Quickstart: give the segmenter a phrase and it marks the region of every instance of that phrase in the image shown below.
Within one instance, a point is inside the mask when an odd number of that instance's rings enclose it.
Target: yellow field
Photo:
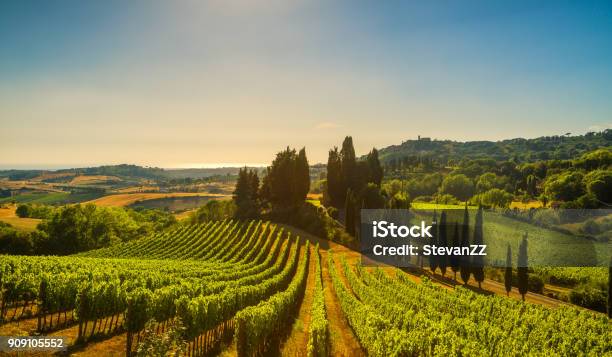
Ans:
[[[535,208],[542,208],[542,203],[539,201],[530,201],[526,203],[524,203],[519,201],[515,201],[510,204],[510,208],[526,209]]]
[[[117,182],[122,180],[117,177],[113,176],[99,175],[93,175],[89,176],[81,175],[75,177],[71,180],[70,184],[75,185],[82,185],[93,184],[110,181]]]
[[[155,186],[151,186],[145,185],[143,186],[132,186],[119,189],[115,190],[113,190],[113,192],[120,193],[143,193],[155,191],[159,191],[159,187]]]
[[[52,184],[36,181],[18,181],[0,180],[0,188],[5,189],[15,190],[24,189],[28,189],[36,191],[51,192],[63,192],[62,190],[55,188]]]
[[[214,194],[203,192],[195,193],[180,192],[176,193],[138,193],[118,194],[105,196],[94,200],[85,202],[86,203],[93,203],[97,205],[109,207],[121,207],[130,205],[138,201],[142,201],[161,198],[182,197],[203,196],[219,198],[228,198],[228,195],[218,194]]]
[[[42,221],[41,219],[27,218],[22,218],[18,217],[15,213],[16,207],[14,204],[9,206],[0,208],[0,221],[11,224],[15,228],[19,230],[28,231],[34,231],[37,225]]]

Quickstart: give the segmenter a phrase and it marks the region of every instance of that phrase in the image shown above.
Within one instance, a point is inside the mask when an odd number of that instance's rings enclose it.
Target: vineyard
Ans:
[[[460,287],[450,291],[424,279],[417,284],[403,272],[389,268],[367,269],[346,260],[349,249],[310,237],[299,236],[290,228],[263,221],[217,221],[198,225],[182,225],[159,234],[106,248],[66,257],[0,256],[0,328],[30,323],[32,334],[66,334],[69,330],[75,333],[68,352],[81,351],[86,354],[90,346],[121,336],[121,355],[143,355],[142,344],[152,335],[162,335],[180,324],[181,347],[188,356],[215,355],[259,356],[278,353],[284,343],[296,343],[306,356],[322,356],[342,353],[338,346],[355,340],[365,354],[373,356],[442,355],[579,355],[584,353],[599,355],[612,353],[612,330],[608,317],[572,307],[547,308],[497,296],[485,296]],[[291,341],[297,320],[309,322],[302,327],[306,339],[302,342]],[[338,326],[345,326],[346,331],[337,332]],[[310,306],[299,309],[306,300]],[[303,320],[302,311],[310,316]],[[335,302],[341,311],[333,310]]]

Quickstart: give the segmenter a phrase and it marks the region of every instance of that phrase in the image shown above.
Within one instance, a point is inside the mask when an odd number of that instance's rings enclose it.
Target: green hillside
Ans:
[[[431,158],[439,162],[456,162],[466,159],[490,158],[497,160],[512,160],[516,162],[532,162],[540,160],[565,160],[575,158],[589,151],[612,145],[612,130],[608,129],[602,132],[591,132],[584,135],[569,136],[548,136],[531,139],[519,138],[496,141],[476,141],[462,142],[447,140],[438,140],[420,137],[416,140],[406,140],[402,144],[389,146],[379,151],[381,161],[388,163],[393,160],[412,160],[420,158]]]

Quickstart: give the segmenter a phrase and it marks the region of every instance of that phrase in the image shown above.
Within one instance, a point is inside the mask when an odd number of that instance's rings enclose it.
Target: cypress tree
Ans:
[[[467,202],[464,211],[464,217],[463,222],[461,228],[461,247],[469,247],[470,244],[469,239],[469,214],[467,206]],[[468,284],[469,279],[471,274],[471,259],[469,255],[462,255],[460,261],[461,259],[460,274],[462,281],[463,279],[464,284]]]
[[[439,234],[439,225],[437,221],[437,212],[434,210],[432,221],[435,225],[434,233],[432,239],[431,237],[431,241],[432,245],[437,245],[437,238]],[[436,270],[438,266],[437,257],[437,256],[432,254],[430,255],[429,256],[429,263],[430,269],[434,275]]]
[[[449,256],[449,261],[454,277],[453,277],[456,282],[457,279],[457,274],[460,270],[460,256],[454,255]],[[455,247],[460,247],[461,245],[461,238],[459,232],[459,226],[458,222],[454,222],[454,229],[452,242],[452,246]]]
[[[512,258],[511,247],[512,246],[508,245],[507,250],[507,255],[505,271],[504,280],[505,285],[505,289],[508,297],[512,287]]]
[[[442,211],[440,218],[439,226],[438,231],[438,246],[443,247],[447,247],[447,216],[445,211]],[[439,255],[437,261],[438,259],[438,264],[440,268],[442,276],[445,276],[446,271],[447,267],[447,262],[448,260],[446,255]]]
[[[355,236],[355,207],[356,203],[351,189],[347,190],[345,208],[345,224],[346,230],[350,235]]]
[[[378,152],[376,148],[373,148],[371,152],[368,154],[367,159],[369,170],[370,177],[367,181],[375,184],[380,187],[383,178],[384,172],[383,174],[383,169],[380,163],[379,158]]]
[[[357,183],[358,179],[357,174],[357,168],[355,152],[353,144],[352,137],[348,136],[343,140],[342,148],[340,153],[341,161],[341,166],[342,178],[345,186],[348,190],[350,188],[353,192],[357,192],[359,188]]]
[[[475,279],[478,283],[479,288],[481,288],[481,284],[484,280],[484,268],[483,257],[479,255],[472,256],[472,273]],[[473,245],[483,245],[483,211],[482,207],[479,207],[475,221],[474,234]]]
[[[327,165],[327,192],[329,203],[330,204],[335,207],[341,207],[344,205],[346,198],[346,188],[343,181],[341,167],[341,159],[337,147],[334,147],[329,153]]]
[[[519,292],[522,296],[523,302],[525,299],[525,295],[528,291],[528,258],[527,247],[528,243],[527,238],[527,234],[526,232],[519,247],[518,260],[517,268],[518,282],[518,288]]]
[[[310,177],[308,160],[306,156],[305,148],[302,148],[299,152],[296,159],[296,164],[294,180],[295,190],[294,188],[295,197],[294,199],[296,204],[303,202],[308,193],[310,189]]]
[[[526,190],[528,195],[532,197],[534,197],[537,193],[537,189],[536,187],[537,181],[534,175],[529,175],[526,180]]]
[[[258,211],[259,205],[259,179],[256,169],[255,171],[254,169],[249,171],[248,177],[248,181],[249,197],[251,201],[254,208]]]

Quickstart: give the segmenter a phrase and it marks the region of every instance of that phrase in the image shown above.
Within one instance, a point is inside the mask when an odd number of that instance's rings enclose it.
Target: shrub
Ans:
[[[0,254],[29,255],[34,254],[34,247],[30,233],[19,231],[16,230],[9,225],[4,226],[3,222],[0,222]]]
[[[410,207],[410,203],[408,198],[406,194],[402,192],[397,193],[391,197],[388,203],[389,208],[394,209],[407,209]]]
[[[189,222],[193,224],[202,223],[212,221],[228,219],[234,217],[236,211],[236,207],[235,203],[231,200],[211,200],[191,214],[189,218]]]
[[[441,194],[443,195],[438,195],[434,196],[434,201],[437,203],[441,204],[456,205],[461,203],[457,198],[452,195],[448,194]]]
[[[579,172],[573,172],[569,171],[559,174],[550,176],[546,181],[544,188],[545,195],[551,200],[566,201],[572,201],[583,195],[585,193],[585,189],[583,181],[583,174]]]
[[[443,180],[438,193],[445,194],[449,194],[463,201],[468,200],[472,195],[474,191],[474,185],[472,181],[465,175],[461,174],[456,174],[452,175],[449,175]]]
[[[590,283],[581,283],[572,290],[569,295],[570,301],[574,304],[587,308],[602,312],[606,312],[606,307],[607,299],[605,291],[606,290],[594,284]]]
[[[585,175],[584,180],[586,187],[588,193],[592,195],[597,199],[604,202],[608,203],[612,203],[612,171],[608,170],[595,170]]]
[[[475,196],[470,200],[471,204],[476,205],[482,205],[486,207],[499,208],[505,208],[509,206],[512,201],[513,197],[511,194],[503,190],[496,188],[494,188],[482,193]]]

